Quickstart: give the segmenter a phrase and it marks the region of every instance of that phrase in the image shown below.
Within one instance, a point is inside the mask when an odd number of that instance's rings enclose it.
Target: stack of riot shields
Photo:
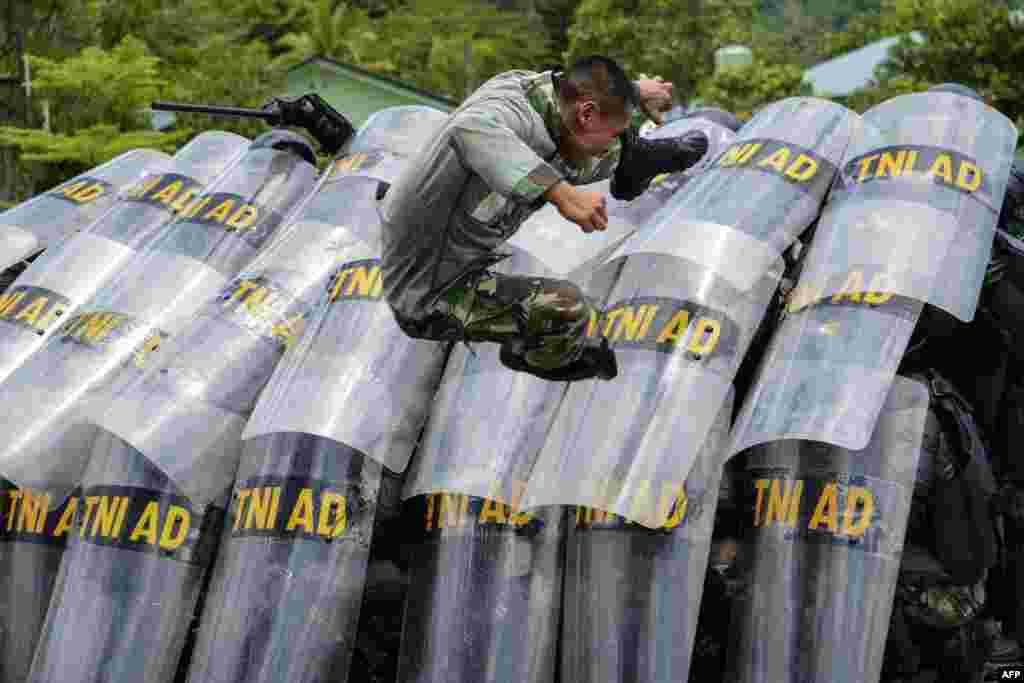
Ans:
[[[103,369],[86,354],[79,365],[63,369],[44,360],[31,371],[3,384],[3,428],[10,438],[4,446],[0,466],[6,505],[2,506],[0,529],[0,660],[0,679],[25,680],[67,538],[72,532],[72,522],[80,501],[75,491],[85,456],[74,456],[73,472],[47,466],[40,454],[51,447],[59,450],[63,444],[86,451],[90,432],[74,424],[75,398],[82,387],[75,378],[89,379],[88,368]],[[230,133],[205,133],[198,136],[166,163],[158,159],[142,182],[121,193],[108,212],[80,232],[51,247],[22,274],[4,296],[0,324],[0,378],[7,377],[40,347],[65,319],[131,260],[143,238],[168,225],[178,211],[196,199],[197,192],[237,160],[249,141]]]
[[[197,416],[184,441],[179,430],[169,430],[155,439],[151,430],[135,429],[133,443],[191,498],[212,499],[231,487],[230,511],[187,676],[192,683],[316,682],[345,680],[351,658],[382,477],[382,461],[392,465],[408,456],[427,407],[444,357],[442,345],[404,340],[381,297],[377,197],[383,183],[391,183],[410,157],[446,117],[426,107],[397,107],[380,111],[365,124],[342,157],[332,164],[329,178],[299,215],[286,240],[278,240],[211,308],[192,328],[195,343],[176,346],[149,381],[153,392],[175,375],[190,376],[198,392],[180,384],[170,392],[179,407],[164,399],[164,414],[188,412]],[[243,321],[235,311],[264,289],[278,302],[279,313],[264,315],[261,329]],[[260,339],[246,329],[267,334],[287,329],[288,343]],[[211,421],[226,426],[215,444],[208,442]],[[256,404],[256,410],[243,445],[241,426]],[[257,405],[257,393],[270,380]],[[258,350],[270,341],[274,349]]]
[[[844,159],[840,176],[824,211],[800,277],[734,429],[731,452],[749,449],[750,494],[757,503],[745,559],[750,594],[739,602],[732,629],[735,681],[878,681],[920,441],[919,421],[928,404],[922,389],[895,375],[923,305],[931,304],[967,322],[974,316],[1018,133],[1005,117],[978,101],[952,93],[930,92],[894,98],[868,111]]]
[[[123,629],[132,623],[129,595],[161,572],[187,572],[206,543],[199,530],[214,523],[214,516],[161,486],[160,473],[110,434],[95,440],[96,429],[85,421],[90,405],[104,385],[119,386],[128,374],[140,372],[149,356],[165,338],[179,332],[194,311],[223,288],[312,187],[316,172],[312,165],[290,151],[273,148],[282,135],[273,131],[254,142],[235,165],[201,194],[194,192],[172,223],[149,224],[153,234],[137,254],[40,348],[0,386],[1,400],[15,407],[4,414],[11,436],[0,456],[0,470],[20,488],[42,480],[60,502],[70,495],[78,509],[75,525],[67,534],[67,546],[29,680],[60,680],[109,677],[120,680],[149,680],[150,672],[168,665],[145,640],[161,638],[153,621],[134,628],[132,639],[123,637]],[[104,226],[105,234],[135,235],[126,219]],[[167,195],[151,198],[161,203],[175,191],[188,191],[182,178],[164,178],[168,182]],[[148,565],[144,559],[173,557],[170,563]],[[82,481],[95,442],[94,465]],[[289,143],[306,145],[289,134]]]
[[[743,128],[733,143],[617,251],[601,269],[613,271],[603,314],[588,333],[606,338],[617,354],[620,371],[616,382],[580,382],[570,386],[528,482],[526,506],[573,505],[582,510],[570,536],[561,660],[564,672],[578,680],[671,681],[687,679],[724,456],[722,435],[730,424],[733,379],[775,292],[782,272],[782,252],[815,220],[857,118],[841,106],[810,98],[794,98],[768,107]]]
[[[168,158],[166,154],[148,149],[128,151],[112,160],[75,177],[50,190],[12,208],[0,214],[0,273],[72,234],[97,219],[110,208],[120,192],[135,184],[143,174],[155,167],[165,164]]]
[[[67,239],[54,245],[15,280],[3,297],[0,307],[0,381],[40,347],[59,326],[124,267],[135,254],[191,204],[207,186],[239,159],[249,141],[232,133],[214,132],[200,134],[168,160],[161,162],[135,184],[120,193],[107,213]]]
[[[495,346],[481,345],[472,349],[457,348],[453,351],[405,491],[410,577],[399,665],[399,681],[553,681],[556,673],[566,542],[573,516],[558,504],[524,512],[522,502],[532,483],[533,465],[553,422],[567,387],[504,369]],[[587,235],[555,215],[542,212],[525,224],[511,241],[513,256],[498,267],[505,273],[571,277],[594,299],[602,302],[619,272],[616,267],[601,267],[608,254],[650,220],[681,187],[701,176],[691,173],[663,178],[633,203],[611,202],[607,232]],[[709,137],[709,158],[718,155],[732,139],[732,132],[703,120],[676,121],[656,134],[668,136],[699,129]]]

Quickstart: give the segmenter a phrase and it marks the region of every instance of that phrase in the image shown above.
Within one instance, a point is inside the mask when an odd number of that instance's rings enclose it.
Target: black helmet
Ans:
[[[714,107],[701,107],[686,113],[682,118],[702,118],[708,120],[724,127],[736,133],[743,125],[735,115],[725,110]]]
[[[1012,164],[1000,214],[998,226],[1015,237],[1024,237],[1024,161],[1016,160]]]
[[[949,82],[933,86],[927,90],[930,92],[946,92],[959,95],[973,99],[980,102],[984,101],[980,95],[974,90],[964,85],[957,83]]]
[[[316,165],[316,156],[312,146],[303,136],[287,130],[279,129],[273,129],[256,137],[251,146],[252,149],[267,148],[290,151],[314,166]]]

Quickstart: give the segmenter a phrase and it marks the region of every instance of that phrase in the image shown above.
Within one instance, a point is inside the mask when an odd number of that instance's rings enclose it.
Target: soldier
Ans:
[[[698,133],[668,140],[642,140],[630,121],[636,104],[653,117],[670,106],[672,84],[655,80],[629,81],[622,69],[611,59],[598,56],[583,58],[566,71],[511,71],[495,76],[471,95],[390,189],[380,208],[384,226],[382,270],[385,294],[400,327],[411,337],[450,341],[489,341],[501,344],[501,360],[507,367],[558,382],[597,377],[611,380],[617,373],[615,358],[606,341],[590,343],[583,334],[594,309],[577,286],[566,280],[498,274],[489,269],[505,256],[495,252],[544,201],[553,202],[562,216],[578,225],[586,233],[605,230],[608,218],[603,194],[574,188],[610,177],[612,196],[625,200],[639,196],[657,174],[684,170],[700,160],[707,148],[707,138]]]

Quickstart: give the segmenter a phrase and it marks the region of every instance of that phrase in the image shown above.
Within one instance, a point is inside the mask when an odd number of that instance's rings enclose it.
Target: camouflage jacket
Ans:
[[[493,264],[503,257],[495,252],[544,201],[542,194],[561,179],[574,184],[588,184],[611,176],[619,160],[620,148],[616,140],[605,155],[577,167],[558,155],[559,113],[551,72],[510,71],[494,77],[479,88],[452,115],[437,135],[419,151],[382,201],[380,214],[384,225],[382,269],[384,293],[397,314],[413,320],[420,319],[446,289],[469,271]]]

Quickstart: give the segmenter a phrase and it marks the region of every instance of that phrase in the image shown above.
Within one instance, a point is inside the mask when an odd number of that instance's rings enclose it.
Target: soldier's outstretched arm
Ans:
[[[672,173],[686,170],[701,160],[708,148],[708,138],[698,131],[693,131],[677,138],[667,138],[655,140],[642,139],[636,127],[630,127],[621,135],[622,153],[611,182],[611,195],[617,199],[632,200],[645,191],[654,177],[663,173]]]

